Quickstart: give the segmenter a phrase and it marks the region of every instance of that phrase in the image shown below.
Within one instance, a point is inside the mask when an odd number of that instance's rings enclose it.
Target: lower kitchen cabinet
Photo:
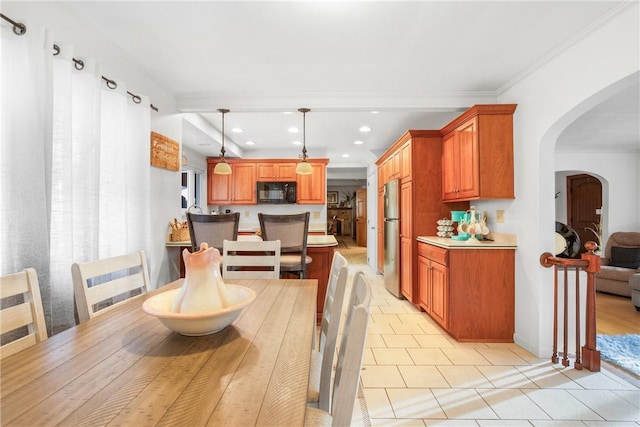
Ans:
[[[448,249],[418,241],[418,304],[428,314],[454,338],[459,341],[513,342],[515,293],[514,285],[515,277],[515,250],[500,248],[485,249],[481,248],[460,248]]]

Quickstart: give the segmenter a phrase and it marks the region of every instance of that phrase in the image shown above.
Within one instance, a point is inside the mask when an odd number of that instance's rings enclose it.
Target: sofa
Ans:
[[[633,276],[633,286],[640,285],[640,232],[615,232],[610,235],[607,241],[605,248],[604,256],[601,260],[601,271],[596,274],[596,290],[599,291],[627,297],[632,297],[632,285],[630,281]],[[640,306],[640,289],[633,290],[636,294],[633,302],[636,307]]]

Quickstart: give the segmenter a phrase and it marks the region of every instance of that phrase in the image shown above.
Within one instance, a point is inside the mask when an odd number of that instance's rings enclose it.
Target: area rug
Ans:
[[[596,345],[601,354],[602,359],[628,372],[640,377],[640,335],[634,334],[629,334],[625,335],[597,335],[596,340]]]

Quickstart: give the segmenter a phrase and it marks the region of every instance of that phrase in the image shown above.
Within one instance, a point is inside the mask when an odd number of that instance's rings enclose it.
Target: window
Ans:
[[[185,210],[194,205],[202,207],[201,203],[202,183],[203,172],[197,169],[183,168],[181,175],[181,208]]]

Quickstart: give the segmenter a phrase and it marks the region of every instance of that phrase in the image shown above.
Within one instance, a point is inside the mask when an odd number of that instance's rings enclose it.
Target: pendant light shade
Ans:
[[[224,175],[228,175],[232,173],[232,170],[230,166],[226,161],[225,156],[225,146],[224,142],[225,138],[224,129],[224,115],[230,111],[227,109],[217,109],[222,115],[222,142],[220,160],[216,165],[214,169],[214,174]]]
[[[303,147],[301,156],[302,158],[301,162],[297,164],[296,169],[296,174],[304,175],[308,175],[312,174],[312,166],[308,163],[307,158],[307,154],[305,137],[306,113],[311,110],[308,108],[299,108],[298,111],[303,113]]]

